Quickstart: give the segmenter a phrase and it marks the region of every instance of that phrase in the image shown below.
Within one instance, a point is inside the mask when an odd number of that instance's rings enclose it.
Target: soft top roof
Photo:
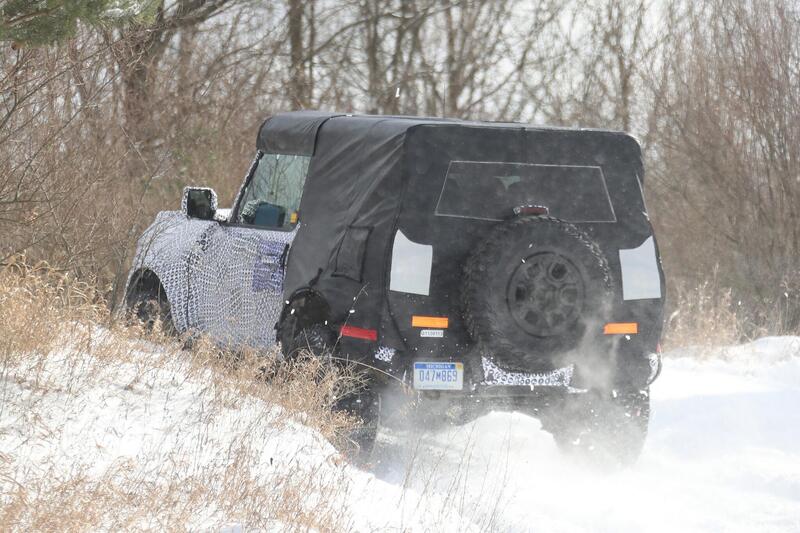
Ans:
[[[525,131],[551,130],[574,131],[592,131],[631,137],[626,133],[617,131],[582,128],[572,128],[545,126],[538,126],[515,122],[495,122],[440,118],[405,116],[377,115],[359,115],[310,110],[279,113],[267,118],[259,130],[256,148],[267,153],[310,156],[314,154],[319,128],[327,122],[326,129],[334,133],[340,127],[349,132],[374,128],[377,122],[383,123],[383,131],[390,131],[395,135],[416,126],[429,125],[452,125],[473,128],[492,128],[513,129]]]
[[[326,128],[337,129],[337,126],[342,126],[349,130],[355,129],[366,130],[371,128],[378,122],[390,122],[394,134],[401,133],[414,125],[448,122],[454,122],[447,119],[430,119],[415,117],[360,115],[347,114],[318,111],[296,111],[277,114],[267,118],[260,128],[257,141],[257,148],[267,153],[272,153],[309,156],[314,154],[318,130],[323,124],[333,119]]]

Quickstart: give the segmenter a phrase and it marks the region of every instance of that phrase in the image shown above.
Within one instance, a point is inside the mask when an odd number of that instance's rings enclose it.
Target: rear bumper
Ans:
[[[586,387],[581,384],[574,364],[552,370],[548,372],[534,373],[528,373],[508,371],[501,368],[488,357],[483,356],[481,360],[481,371],[470,387],[465,381],[465,389],[456,393],[468,393],[480,390],[486,392],[507,389],[514,395],[530,394],[534,389],[559,389],[569,393],[577,393],[586,392]],[[634,362],[628,361],[627,372],[621,372],[617,385],[621,388],[645,388],[654,382],[660,374],[662,366],[661,355],[656,353],[650,353],[639,357]]]
[[[582,401],[591,390],[575,385],[576,371],[572,365],[541,374],[529,374],[505,372],[488,360],[484,360],[485,379],[480,383],[464,381],[463,390],[414,390],[411,384],[406,382],[401,395],[411,402],[412,412],[431,425],[447,422],[455,424],[462,424],[493,411],[516,411],[535,416],[545,413],[552,407],[567,401]],[[641,357],[642,367],[650,368],[645,382],[632,388],[641,390],[650,385],[658,376],[661,370],[661,357],[657,354],[649,354]],[[395,415],[388,415],[385,425],[394,426]],[[631,385],[623,385],[630,391]]]
[[[562,389],[566,392],[573,393],[579,393],[587,391],[576,382],[575,366],[571,365],[543,373],[534,373],[530,374],[504,371],[489,359],[484,357],[482,363],[485,379],[472,388],[475,390],[494,391],[508,388],[514,394],[523,394],[536,388]],[[645,367],[648,373],[631,384],[644,388],[649,387],[660,375],[662,367],[662,360],[660,354],[654,353],[642,355],[642,360],[637,362],[641,367]]]
[[[468,363],[476,359],[474,355],[465,359],[466,373],[462,390],[420,391],[425,396],[459,396],[472,395],[479,392],[492,395],[515,396],[530,395],[535,389],[541,392],[547,390],[571,393],[581,393],[590,388],[581,377],[574,364],[541,373],[528,373],[506,370],[500,367],[489,356],[480,356],[480,365]],[[617,369],[617,379],[604,386],[616,389],[642,389],[650,386],[659,377],[662,367],[661,355],[657,353],[646,353],[642,355],[624,357]],[[414,390],[409,369],[413,365],[413,361],[409,361],[409,367],[402,363],[388,372],[405,383],[408,388]],[[397,363],[395,349],[380,347],[374,355],[376,360],[389,366],[393,362]]]

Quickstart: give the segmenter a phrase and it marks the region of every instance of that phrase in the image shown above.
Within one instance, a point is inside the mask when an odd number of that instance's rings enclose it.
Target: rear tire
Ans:
[[[337,399],[333,407],[333,411],[344,411],[361,419],[361,423],[344,436],[339,451],[359,465],[367,464],[371,456],[377,436],[380,417],[380,397],[370,386],[363,389],[348,393]],[[340,364],[335,355],[337,337],[331,328],[322,324],[310,324],[300,329],[290,338],[292,324],[287,323],[282,332],[281,348],[285,358],[289,361],[296,359],[304,352],[321,359],[326,365]]]
[[[288,360],[295,358],[303,351],[307,351],[316,357],[325,358],[330,359],[336,344],[336,336],[332,330],[326,326],[321,324],[312,324],[297,331],[291,339],[281,343],[282,350],[284,357]]]
[[[162,286],[159,282],[156,287],[139,286],[132,292],[127,301],[128,315],[144,326],[147,331],[153,331],[159,323],[162,332],[170,336],[178,334],[172,316],[170,303]]]
[[[539,415],[543,429],[552,434],[557,445],[562,452],[580,462],[590,464],[602,468],[617,468],[629,466],[635,463],[642,451],[647,434],[650,410],[649,390],[633,390],[615,395],[596,392],[572,395],[542,409]]]
[[[334,407],[334,410],[342,410],[359,417],[362,423],[349,432],[340,451],[360,466],[366,466],[370,462],[379,430],[381,409],[380,395],[370,387],[340,399]]]

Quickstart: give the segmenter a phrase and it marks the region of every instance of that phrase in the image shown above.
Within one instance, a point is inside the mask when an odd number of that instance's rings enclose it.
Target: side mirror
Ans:
[[[200,187],[185,187],[183,191],[181,210],[186,216],[203,220],[213,220],[217,210],[217,195],[213,189]]]

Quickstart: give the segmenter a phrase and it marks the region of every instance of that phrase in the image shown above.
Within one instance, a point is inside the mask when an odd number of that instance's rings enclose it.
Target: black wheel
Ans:
[[[602,329],[612,292],[612,281],[607,261],[596,244],[573,225],[550,217],[526,217],[498,224],[466,262],[462,296],[465,320],[474,341],[479,345],[504,368],[526,372],[550,370],[555,363],[554,359],[577,348],[581,341],[602,338]]]
[[[336,336],[330,328],[321,324],[313,324],[298,331],[284,352],[285,356],[290,358],[295,357],[304,350],[317,357],[323,357],[330,356],[336,344]]]
[[[342,453],[360,465],[368,462],[372,452],[378,431],[380,414],[380,397],[368,381],[356,390],[344,391],[332,406],[335,411],[344,411],[359,418],[362,422],[342,437],[339,448]],[[309,324],[299,329],[296,322],[287,319],[279,332],[282,352],[287,361],[295,360],[304,353],[323,359],[326,364],[344,364],[335,357],[337,336],[331,328],[323,324]]]
[[[332,353],[335,347],[336,341],[336,336],[332,329],[322,324],[311,324],[296,331],[293,336],[282,343],[282,352],[287,359],[296,358],[301,352],[306,351],[317,357],[329,357]]]
[[[650,410],[649,390],[635,390],[635,391],[608,393],[592,392],[574,395],[541,409],[538,415],[544,429],[552,434],[557,445],[561,451],[578,460],[603,468],[623,467],[633,464],[638,458],[642,450],[647,434]]]
[[[330,309],[325,299],[312,289],[304,289],[297,292],[287,304],[283,310],[277,326],[277,340],[280,344],[282,353],[287,360],[297,356],[302,350],[306,350],[317,356],[323,355],[326,350],[335,348],[337,337],[335,332],[328,324]]]
[[[145,326],[146,330],[151,331],[159,324],[162,332],[171,335],[177,334],[172,315],[170,303],[162,286],[158,283],[154,286],[141,285],[132,291],[127,300],[127,305],[129,316]]]
[[[361,423],[346,434],[340,451],[360,465],[365,465],[370,462],[380,424],[381,404],[380,395],[371,387],[366,387],[360,390],[351,393],[338,400],[334,407],[335,410],[343,410],[360,418]]]

